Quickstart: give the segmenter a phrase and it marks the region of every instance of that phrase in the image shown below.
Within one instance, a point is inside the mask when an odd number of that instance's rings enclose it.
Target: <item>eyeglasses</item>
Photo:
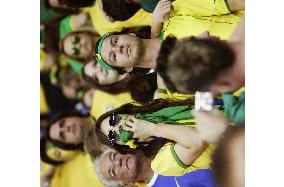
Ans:
[[[109,140],[111,144],[113,144],[117,141],[119,140],[119,136],[114,129],[115,126],[120,122],[121,118],[118,114],[114,114],[114,113],[110,115],[109,122],[110,127],[109,129],[108,136],[108,140]]]
[[[78,35],[74,35],[71,39],[72,45],[73,43],[72,51],[72,55],[76,56],[80,55],[80,50],[74,46],[80,42],[80,37]]]

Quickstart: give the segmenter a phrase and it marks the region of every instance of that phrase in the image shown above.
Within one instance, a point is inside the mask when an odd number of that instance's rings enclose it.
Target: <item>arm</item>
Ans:
[[[237,26],[230,39],[230,41],[237,42],[244,42],[245,40],[245,17],[242,17],[242,18],[238,26]]]
[[[163,0],[159,1],[154,11],[153,10],[152,19],[151,36],[151,38],[155,38],[159,37],[161,30],[162,32],[163,22],[164,22],[169,19],[170,14],[173,10],[172,2],[169,0]]]
[[[79,14],[74,16],[73,20],[74,30],[85,29],[90,30],[94,30],[90,17],[88,13],[81,13]]]
[[[148,137],[152,136],[156,136],[165,138],[176,142],[174,149],[176,153],[179,158],[184,164],[189,165],[197,158],[199,157],[202,152],[206,149],[207,145],[201,138],[195,128],[185,126],[177,125],[169,125],[165,124],[161,125],[156,125],[153,123],[146,121],[133,118],[132,119],[133,122],[127,122],[129,127],[127,127],[124,129],[134,132],[134,138],[139,138],[139,141],[145,141]]]

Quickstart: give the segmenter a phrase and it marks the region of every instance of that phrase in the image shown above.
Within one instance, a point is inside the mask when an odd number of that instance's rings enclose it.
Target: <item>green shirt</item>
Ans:
[[[245,92],[244,92],[238,97],[233,96],[232,94],[226,93],[222,95],[224,102],[224,108],[225,106],[224,112],[226,116],[230,119],[237,125],[244,122],[245,120]]]

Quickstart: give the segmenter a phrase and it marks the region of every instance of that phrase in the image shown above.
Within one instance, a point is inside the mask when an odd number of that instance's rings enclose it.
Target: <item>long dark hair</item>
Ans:
[[[118,108],[108,112],[99,117],[96,123],[95,132],[98,138],[98,139],[101,143],[106,145],[115,149],[119,152],[123,154],[136,154],[138,150],[139,151],[142,151],[146,157],[151,158],[156,155],[159,150],[165,143],[169,142],[171,141],[166,139],[160,140],[155,140],[150,142],[139,144],[136,149],[131,149],[129,146],[116,144],[112,145],[109,141],[107,137],[101,130],[101,124],[104,119],[113,114],[133,114],[140,113],[145,114],[157,111],[167,107],[185,105],[193,105],[194,101],[192,97],[188,99],[184,100],[171,100],[159,99],[153,100],[153,102],[140,106],[136,105],[132,103],[125,104]]]
[[[83,150],[83,143],[77,144],[77,145],[65,143],[55,140],[51,139],[50,134],[50,130],[52,125],[59,120],[65,118],[70,117],[74,117],[85,118],[90,116],[74,111],[69,111],[71,112],[62,112],[60,113],[51,120],[48,124],[46,128],[45,138],[51,142],[56,146],[62,149],[67,150]]]
[[[58,161],[53,159],[48,156],[47,152],[46,143],[47,145],[47,140],[45,138],[41,138],[40,141],[40,156],[42,161],[48,164],[55,166],[59,165],[63,163],[65,162],[63,161]]]

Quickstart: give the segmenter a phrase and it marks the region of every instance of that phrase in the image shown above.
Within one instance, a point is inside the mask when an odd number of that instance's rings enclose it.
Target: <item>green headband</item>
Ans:
[[[110,32],[106,33],[103,35],[102,36],[99,40],[98,49],[98,54],[96,54],[96,59],[101,66],[108,70],[117,71],[117,70],[112,67],[105,62],[102,58],[101,56],[102,44],[105,39],[109,36],[115,34],[115,32]]]

